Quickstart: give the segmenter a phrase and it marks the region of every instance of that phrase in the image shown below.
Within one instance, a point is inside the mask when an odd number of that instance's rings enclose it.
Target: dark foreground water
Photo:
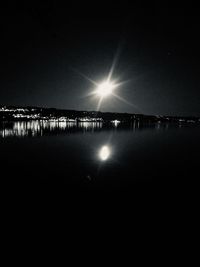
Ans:
[[[1,184],[7,183],[8,187],[26,191],[31,190],[49,190],[53,193],[63,191],[67,194],[82,192],[121,192],[148,198],[157,195],[181,194],[187,196],[196,188],[199,176],[200,126],[189,124],[185,125],[161,124],[143,124],[136,122],[131,125],[122,125],[118,124],[106,125],[99,123],[76,123],[38,121],[20,122],[5,122],[0,124],[0,142]]]
[[[63,122],[48,122],[31,121],[27,122],[12,122],[0,124],[0,185],[2,204],[6,211],[4,218],[9,218],[7,223],[12,230],[19,218],[24,218],[20,224],[23,229],[28,222],[34,223],[29,230],[34,231],[36,224],[43,233],[49,224],[56,220],[58,224],[55,230],[58,230],[62,222],[69,232],[73,229],[72,236],[74,241],[74,232],[80,237],[85,232],[84,240],[88,240],[88,232],[96,240],[95,234],[106,233],[105,240],[113,232],[113,240],[119,237],[119,232],[123,233],[127,232],[128,237],[133,230],[134,236],[138,233],[142,242],[141,233],[146,237],[151,233],[153,237],[148,240],[155,240],[155,229],[159,235],[164,232],[168,237],[175,229],[175,235],[180,232],[179,240],[185,239],[185,230],[187,226],[180,228],[189,218],[192,230],[195,220],[194,215],[198,215],[199,191],[199,176],[200,126],[191,124],[184,125],[162,124],[147,124],[135,123],[131,125],[105,125],[94,123],[71,124]],[[50,239],[53,227],[46,233]],[[41,229],[42,220],[46,221]],[[177,226],[174,222],[179,218]]]
[[[24,243],[29,251],[28,241],[33,243],[35,247],[41,246],[43,254],[46,247],[46,242],[52,246],[65,243],[70,247],[65,249],[69,252],[69,248],[74,249],[76,254],[73,260],[80,256],[77,251],[85,249],[84,255],[88,260],[94,252],[99,253],[95,260],[99,260],[107,247],[108,254],[114,259],[121,255],[125,246],[126,258],[128,253],[133,259],[136,248],[142,251],[141,259],[146,258],[150,259],[144,250],[150,251],[153,247],[153,254],[157,261],[163,251],[167,252],[163,259],[168,258],[174,244],[174,253],[180,257],[177,251],[180,247],[178,241],[186,248],[193,242],[187,242],[187,235],[196,237],[196,232],[191,233],[197,220],[194,215],[198,216],[199,176],[200,126],[190,124],[186,125],[158,124],[108,125],[85,123],[75,124],[29,121],[31,122],[12,122],[0,124],[0,159],[1,169],[0,173],[1,205],[1,214],[7,228],[1,227],[6,234],[6,241],[13,244],[15,249],[20,246],[23,231],[26,237]],[[61,242],[52,242],[54,236],[61,237]],[[14,243],[8,237],[8,233],[13,237],[18,233]],[[2,207],[7,211],[2,216]],[[168,247],[164,250],[163,243]],[[155,242],[160,249],[155,248]],[[113,248],[114,254],[110,255]]]

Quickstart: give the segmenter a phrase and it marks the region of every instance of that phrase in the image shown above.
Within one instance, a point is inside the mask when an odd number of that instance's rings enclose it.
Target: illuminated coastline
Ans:
[[[8,107],[4,106],[0,108],[0,121],[21,121],[38,120],[56,122],[78,123],[85,122],[100,122],[104,123],[108,122],[113,123],[116,127],[120,123],[128,123],[136,121],[144,121],[161,123],[163,122],[168,123],[172,122],[173,123],[177,123],[181,124],[188,123],[200,123],[200,118],[196,117],[171,116],[151,115],[138,114],[120,113],[111,112],[89,111],[66,110],[62,110],[53,108],[28,107],[22,108],[24,107]]]

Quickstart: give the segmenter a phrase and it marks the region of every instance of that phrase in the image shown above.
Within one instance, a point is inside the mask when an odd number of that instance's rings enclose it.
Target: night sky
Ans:
[[[0,105],[22,105],[52,107],[68,109],[89,110],[95,110],[97,106],[97,99],[85,96],[92,91],[93,85],[81,76],[78,71],[96,81],[101,81],[107,76],[114,58],[118,52],[118,61],[113,76],[121,81],[130,80],[117,90],[119,95],[134,105],[129,105],[117,99],[111,97],[102,102],[101,111],[109,111],[169,115],[200,115],[200,8],[193,6],[182,5],[176,6],[153,2],[147,6],[137,4],[127,4],[123,1],[110,3],[101,1],[95,1],[91,4],[81,4],[74,1],[74,5],[62,4],[57,1],[49,1],[45,4],[38,4],[34,1],[26,1],[26,4],[10,4],[0,8],[1,49],[0,53],[1,57],[0,64],[1,75],[0,82]]]

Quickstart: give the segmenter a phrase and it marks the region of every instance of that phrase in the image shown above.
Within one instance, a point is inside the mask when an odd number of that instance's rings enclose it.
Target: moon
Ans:
[[[103,82],[97,86],[96,93],[99,96],[103,98],[108,96],[111,95],[115,87],[115,84],[109,81],[105,81]]]

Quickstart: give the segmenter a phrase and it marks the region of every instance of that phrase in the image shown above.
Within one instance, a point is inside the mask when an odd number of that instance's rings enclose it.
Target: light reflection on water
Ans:
[[[67,122],[61,121],[63,122],[55,121],[41,121],[37,120],[39,121],[24,121],[4,122],[0,127],[0,137],[6,138],[7,137],[20,137],[33,136],[31,137],[38,136],[42,136],[49,133],[58,133],[67,132],[71,129],[72,130],[80,130],[84,132],[102,128],[102,122],[81,122],[77,124],[78,123],[72,122]]]
[[[99,158],[103,161],[107,161],[105,160],[109,159],[111,152],[111,150],[109,146],[105,145],[103,146],[102,146],[99,152]]]
[[[32,120],[34,121],[24,121],[2,122],[0,125],[0,137],[4,138],[9,137],[32,137],[48,135],[66,133],[73,133],[78,132],[82,133],[98,131],[111,129],[116,130],[121,130],[125,129],[134,130],[152,127],[158,130],[164,129],[168,129],[169,124],[157,124],[159,123],[145,125],[138,121],[134,121],[134,122],[127,125],[120,124],[117,122],[109,124],[104,124],[101,122],[77,122],[79,123],[74,122],[58,121]]]

